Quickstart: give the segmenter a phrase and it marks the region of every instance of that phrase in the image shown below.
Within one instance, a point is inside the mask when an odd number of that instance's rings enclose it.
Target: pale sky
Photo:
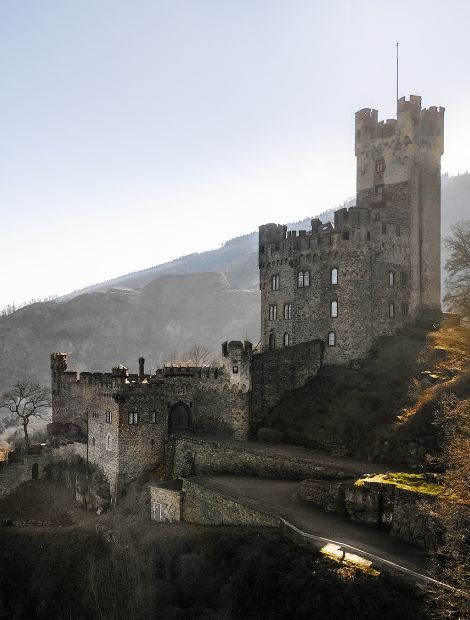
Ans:
[[[400,95],[420,94],[424,105],[446,106],[444,170],[453,174],[470,168],[469,3],[464,0],[396,0],[387,4],[366,0],[20,0],[0,0],[0,150],[1,268],[0,305],[69,291],[193,252],[216,248],[229,238],[255,230],[261,223],[294,221],[341,204],[355,192],[354,111],[363,107],[377,107],[381,119],[395,114],[395,41],[400,40]]]

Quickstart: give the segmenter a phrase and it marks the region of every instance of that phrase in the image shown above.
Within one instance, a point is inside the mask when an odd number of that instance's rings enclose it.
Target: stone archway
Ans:
[[[168,424],[169,432],[171,433],[181,431],[186,431],[190,429],[190,410],[188,406],[180,400],[172,406],[169,413]]]
[[[39,468],[38,463],[34,463],[32,466],[32,479],[35,480],[39,479]]]

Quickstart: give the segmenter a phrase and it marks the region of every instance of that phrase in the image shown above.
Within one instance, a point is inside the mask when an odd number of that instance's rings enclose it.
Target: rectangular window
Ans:
[[[346,232],[343,232],[342,236],[343,240],[349,240],[349,231],[344,231]]]
[[[238,366],[239,365],[233,365],[232,370],[233,374],[238,374],[239,371]]]
[[[111,423],[112,421],[112,411],[106,411],[106,421],[107,423]]]
[[[389,318],[393,319],[394,317],[395,319],[395,304],[393,303],[389,303]]]
[[[269,320],[273,321],[276,320],[277,320],[277,305],[273,304],[269,306]]]
[[[280,276],[278,275],[272,275],[271,278],[271,290],[275,291],[279,290],[280,286]]]
[[[407,272],[400,272],[400,284],[402,285],[406,285],[407,283]]]
[[[382,184],[380,185],[376,185],[375,188],[375,193],[379,195],[382,195],[383,193],[383,186]]]
[[[152,411],[151,413],[150,411],[150,423],[155,424],[157,423],[157,413],[156,411]]]
[[[129,425],[137,425],[138,423],[138,412],[129,412],[128,415],[128,421]]]
[[[409,307],[408,303],[404,302],[401,305],[401,310],[402,316],[408,316],[409,312]]]
[[[292,304],[290,303],[284,305],[284,319],[292,319]]]
[[[376,171],[377,173],[381,173],[384,172],[385,166],[384,160],[382,159],[376,161]]]
[[[395,284],[395,274],[393,271],[389,271],[389,287],[393,287]]]

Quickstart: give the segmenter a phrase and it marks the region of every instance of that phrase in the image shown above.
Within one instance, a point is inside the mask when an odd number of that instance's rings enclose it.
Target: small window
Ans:
[[[308,271],[301,271],[299,272],[298,273],[298,277],[297,284],[298,288],[309,287],[310,285],[310,272]]]
[[[385,169],[385,163],[383,159],[380,159],[376,161],[376,172],[379,173],[383,173]]]
[[[336,335],[334,331],[330,331],[328,334],[328,346],[335,346],[336,344]]]
[[[269,307],[269,320],[272,321],[277,320],[277,305],[273,304],[272,303]]]
[[[387,232],[387,227],[386,223],[382,223],[382,234],[386,234]]]
[[[383,184],[380,184],[375,186],[375,194],[380,195],[384,194],[383,193]]]
[[[95,437],[92,437],[92,446],[95,446]]]
[[[236,365],[235,364],[232,368],[232,372],[235,374],[238,374],[239,370],[238,366]]]
[[[390,304],[389,302],[389,318],[393,319],[394,317],[395,319],[395,305],[392,301]]]
[[[289,346],[290,340],[289,334],[286,332],[285,334],[284,332],[283,343],[285,347]]]
[[[276,291],[278,291],[280,287],[280,276],[278,275],[273,275],[271,278],[271,290]]]
[[[292,319],[292,304],[290,303],[284,305],[284,319]]]
[[[108,434],[106,438],[106,450],[110,451],[111,449],[111,436]]]
[[[408,303],[404,302],[401,305],[401,312],[402,316],[408,316],[409,312],[409,307]]]
[[[370,231],[367,231],[367,239],[368,241],[372,238],[371,237]]]
[[[394,271],[389,271],[389,287],[393,287],[395,284],[395,275]]]
[[[400,284],[402,285],[406,285],[407,283],[407,272],[400,272]]]
[[[150,423],[155,424],[157,423],[157,413],[156,411],[152,411],[151,413],[150,411]]]
[[[112,423],[112,411],[106,411],[106,423]]]
[[[338,303],[336,300],[332,300],[330,306],[330,316],[333,318],[337,318],[338,316]]]
[[[138,423],[138,412],[129,412],[128,415],[128,421],[129,425],[137,425]]]
[[[338,283],[338,268],[334,267],[332,269],[331,267],[330,278],[330,283],[333,285],[337,285]]]
[[[343,241],[344,240],[349,240],[349,231],[344,231],[342,234]]]
[[[275,340],[275,336],[274,334],[270,334],[269,339],[269,348],[270,350],[274,350],[276,345]]]

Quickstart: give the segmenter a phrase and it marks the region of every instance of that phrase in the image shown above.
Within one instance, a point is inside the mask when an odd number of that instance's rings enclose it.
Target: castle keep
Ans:
[[[130,374],[125,366],[114,367],[111,373],[67,372],[67,354],[53,353],[51,357],[53,416],[51,432],[55,437],[73,432],[86,442],[86,459],[105,471],[114,501],[128,482],[146,470],[163,468],[170,457],[173,435],[192,431],[241,441],[257,430],[257,422],[278,403],[284,392],[302,387],[325,364],[349,364],[366,356],[377,337],[390,334],[422,313],[440,312],[440,161],[443,151],[444,108],[421,109],[421,97],[399,99],[397,119],[378,122],[378,111],[366,108],[356,113],[357,205],[335,211],[334,223],[311,220],[311,231],[287,231],[286,225],[264,224],[259,231],[259,258],[261,301],[261,351],[254,352],[251,343],[234,341],[222,344],[223,368],[194,368],[166,367],[148,375],[140,357],[138,374]],[[191,464],[182,464],[181,471],[191,471]]]
[[[346,363],[365,356],[378,336],[392,333],[406,321],[417,316],[421,311],[440,311],[440,162],[443,151],[444,108],[421,109],[421,97],[411,96],[409,102],[403,98],[398,101],[397,119],[378,122],[378,111],[366,108],[356,112],[355,149],[357,164],[357,189],[356,206],[335,211],[334,224],[313,219],[309,231],[288,231],[286,226],[271,224],[261,226],[259,232],[259,253],[261,304],[261,343],[264,351],[318,339],[325,342],[325,364]]]

